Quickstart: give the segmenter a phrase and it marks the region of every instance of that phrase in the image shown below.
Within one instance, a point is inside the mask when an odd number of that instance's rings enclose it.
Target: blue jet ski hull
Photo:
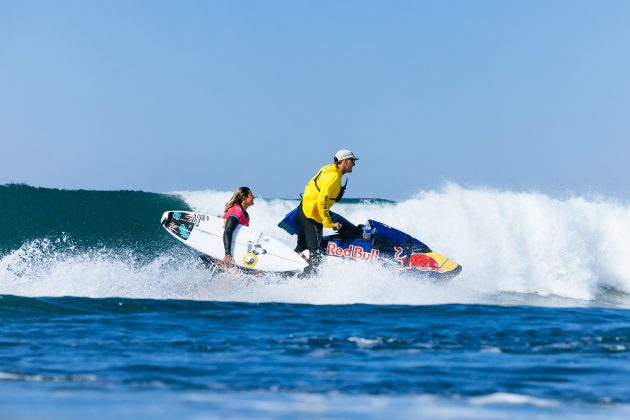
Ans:
[[[461,265],[447,257],[432,250],[424,243],[403,232],[375,220],[370,220],[364,225],[355,226],[335,213],[333,220],[342,222],[343,228],[336,234],[323,237],[322,244],[322,251],[323,255],[370,262],[379,262],[392,265],[402,273],[426,277],[434,279],[448,279],[454,277],[460,273],[462,269]]]

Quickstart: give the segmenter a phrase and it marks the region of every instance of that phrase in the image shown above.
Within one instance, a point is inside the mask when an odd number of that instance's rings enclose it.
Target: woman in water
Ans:
[[[233,257],[231,253],[233,232],[239,224],[249,226],[250,219],[248,214],[247,209],[254,204],[254,197],[250,188],[246,187],[240,187],[234,191],[232,198],[226,203],[223,218],[225,220],[225,225],[223,239],[225,250],[225,255],[223,259],[223,267],[227,268],[233,264]]]

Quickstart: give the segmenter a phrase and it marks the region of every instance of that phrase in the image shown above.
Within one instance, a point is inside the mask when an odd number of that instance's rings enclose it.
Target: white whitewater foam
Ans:
[[[442,190],[421,192],[411,199],[394,204],[338,204],[332,209],[355,223],[362,223],[369,218],[389,224],[423,241],[434,250],[452,258],[463,265],[463,273],[446,287],[443,294],[432,295],[435,303],[443,303],[449,296],[459,300],[476,300],[481,296],[509,293],[529,294],[587,301],[595,299],[603,287],[630,294],[630,259],[626,257],[630,242],[630,207],[612,200],[589,200],[583,197],[558,199],[537,193],[519,193],[478,188],[468,189],[449,183]],[[366,286],[379,289],[378,279],[387,278],[386,289],[391,289],[393,280],[401,292],[408,292],[406,281],[372,269],[363,270],[355,265],[348,271],[331,270],[329,262],[324,268],[322,281],[337,281],[340,293],[353,288],[364,289],[361,300],[365,300]],[[298,204],[295,200],[258,200],[250,210],[253,226],[293,246],[296,239],[275,226],[282,216]],[[231,193],[207,192],[178,193],[196,210],[218,214]],[[415,300],[401,297],[393,301]],[[433,287],[424,285],[420,289]]]
[[[530,405],[540,407],[555,407],[561,404],[557,401],[548,399],[540,398],[519,394],[499,392],[483,396],[470,398],[470,402],[473,404],[486,405],[494,404],[505,405]]]
[[[330,258],[324,263],[317,278],[306,280],[293,278],[285,279],[270,275],[259,278],[226,274],[214,275],[201,268],[191,256],[171,255],[173,250],[166,250],[162,256],[149,263],[141,263],[131,254],[119,255],[113,251],[97,250],[81,254],[58,251],[45,241],[35,241],[0,259],[0,293],[28,296],[62,296],[200,299],[226,301],[337,304],[363,303],[374,304],[513,303],[552,305],[596,305],[602,291],[612,289],[627,297],[630,292],[630,260],[626,257],[630,242],[630,207],[612,200],[591,200],[581,197],[558,199],[536,193],[516,193],[477,188],[469,189],[450,184],[439,191],[422,192],[408,200],[392,204],[338,204],[332,209],[355,223],[362,223],[369,218],[389,224],[423,241],[434,250],[450,257],[464,266],[462,274],[444,285],[398,276],[395,270],[363,262],[353,262]],[[250,211],[252,227],[265,232],[292,247],[296,239],[277,227],[278,221],[298,204],[297,200],[257,199]],[[208,191],[177,192],[195,211],[219,216],[231,192]],[[622,298],[625,306],[630,299]]]
[[[471,402],[468,398],[447,398],[428,394],[414,395],[350,395],[335,393],[322,394],[279,391],[265,392],[231,392],[191,391],[173,392],[147,391],[134,393],[117,391],[101,392],[79,389],[67,389],[54,395],[55,403],[51,404],[50,391],[38,389],[9,389],[0,394],[0,403],[5,418],[24,418],[24,407],[28,407],[29,418],[84,418],[86,411],[99,414],[90,418],[109,418],[114,417],[133,418],[146,417],[149,411],[153,418],[356,418],[483,419],[487,420],[520,419],[548,419],[562,416],[573,419],[627,419],[630,412],[630,406],[621,404],[604,404],[563,402],[559,401],[555,405],[509,404],[483,404]]]

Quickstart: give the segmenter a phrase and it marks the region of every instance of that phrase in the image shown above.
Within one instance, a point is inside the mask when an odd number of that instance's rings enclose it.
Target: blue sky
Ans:
[[[627,166],[630,149],[630,1],[184,1],[42,1],[0,0],[0,183],[17,182],[57,188],[136,189],[158,192],[207,189],[228,190],[248,184],[260,195],[270,197],[297,197],[307,180],[341,148],[351,148],[361,159],[350,179],[348,196],[404,199],[423,189],[439,188],[446,180],[465,185],[557,194],[593,192],[626,198],[630,195]]]

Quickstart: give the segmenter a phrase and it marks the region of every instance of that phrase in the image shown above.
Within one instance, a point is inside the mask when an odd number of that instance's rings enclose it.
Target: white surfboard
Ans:
[[[246,268],[263,271],[276,272],[299,271],[306,267],[307,263],[302,257],[282,243],[262,233],[240,224],[234,231],[232,245],[232,254],[235,265]],[[223,239],[225,219],[187,211],[167,211],[162,215],[161,224],[170,234],[185,244],[211,257],[221,260],[225,254]]]

